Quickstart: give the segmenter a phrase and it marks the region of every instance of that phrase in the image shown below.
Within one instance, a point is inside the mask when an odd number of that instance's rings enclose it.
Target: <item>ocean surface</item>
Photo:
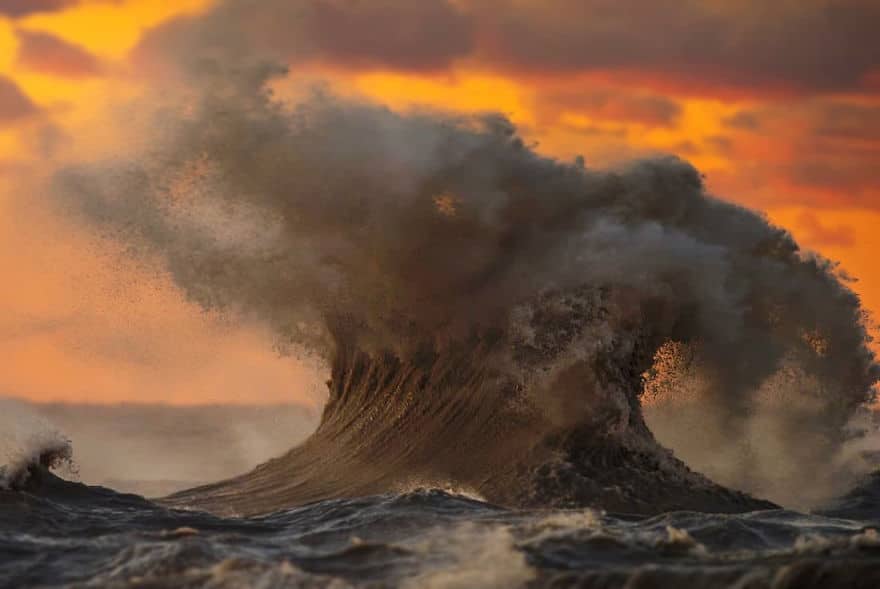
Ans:
[[[65,481],[40,468],[33,468],[25,487],[0,492],[0,587],[608,587],[804,588],[845,587],[874,588],[880,586],[880,477],[875,477],[821,513],[810,515],[778,509],[735,514],[716,514],[679,511],[648,517],[579,509],[509,510],[451,491],[419,489],[410,492],[323,501],[258,517],[219,517],[197,511],[171,509],[137,496]]]

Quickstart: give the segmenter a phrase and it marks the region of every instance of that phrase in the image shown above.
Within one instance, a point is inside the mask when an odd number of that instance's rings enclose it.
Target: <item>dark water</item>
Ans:
[[[67,482],[40,470],[23,491],[0,491],[0,584],[4,587],[54,586],[91,587],[547,587],[880,587],[880,538],[874,526],[879,524],[880,477],[869,481],[823,515],[806,515],[782,509],[730,515],[677,511],[651,517],[618,515],[590,510],[508,510],[453,493],[434,490],[325,501],[253,518],[222,518],[195,511],[172,510],[135,496]]]

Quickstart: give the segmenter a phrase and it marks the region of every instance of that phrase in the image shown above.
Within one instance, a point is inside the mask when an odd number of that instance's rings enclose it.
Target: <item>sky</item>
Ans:
[[[507,115],[541,153],[568,160],[582,155],[588,166],[605,167],[660,153],[673,153],[696,164],[713,194],[757,210],[790,230],[802,245],[839,261],[869,310],[880,315],[880,179],[880,115],[880,3],[875,0],[382,0],[0,0],[0,394],[40,401],[177,403],[320,403],[324,391],[321,370],[308,360],[281,356],[264,330],[239,318],[205,312],[185,300],[158,267],[132,261],[122,248],[70,222],[37,188],[40,175],[72,153],[103,155],[123,131],[105,114],[148,90],[158,73],[146,54],[187,52],[185,38],[198,35],[198,23],[213,19],[227,27],[215,42],[232,46],[245,36],[283,56],[292,73],[276,91],[282,97],[317,83],[403,111],[418,108],[470,113],[496,110]]]

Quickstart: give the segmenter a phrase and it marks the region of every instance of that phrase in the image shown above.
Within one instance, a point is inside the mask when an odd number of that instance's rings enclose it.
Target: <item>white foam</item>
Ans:
[[[535,578],[535,571],[527,562],[524,553],[516,548],[515,540],[509,527],[500,525],[481,525],[470,522],[432,535],[418,549],[430,558],[425,559],[427,570],[404,582],[402,586],[407,589],[425,588],[436,589],[468,589],[474,587],[493,589],[524,587],[527,583]]]
[[[69,439],[46,420],[27,409],[23,404],[9,400],[0,400],[0,488],[7,489],[15,487],[25,482],[31,467],[43,463],[43,466],[66,469],[67,474],[74,475],[73,450]]]

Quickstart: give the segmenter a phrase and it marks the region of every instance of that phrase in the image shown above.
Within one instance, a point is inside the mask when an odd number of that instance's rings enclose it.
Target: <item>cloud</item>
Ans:
[[[745,128],[751,132],[734,134],[731,161],[736,167],[728,173],[713,171],[712,178],[720,178],[725,194],[749,199],[749,203],[763,208],[784,205],[831,207],[836,206],[880,208],[880,177],[877,172],[880,155],[880,104],[868,102],[864,99],[813,98],[754,107],[722,121],[729,128]]]
[[[835,100],[815,102],[803,108],[800,117],[808,123],[807,134],[796,143],[791,172],[795,182],[802,185],[839,191],[864,204],[867,196],[876,196],[880,190],[880,178],[877,173],[880,156],[880,106]],[[868,204],[877,207],[880,203],[870,198]]]
[[[447,66],[451,61],[468,53],[471,48],[471,28],[465,16],[446,0],[374,0],[370,2],[352,2],[330,1],[308,3],[304,13],[306,29],[313,31],[312,39],[317,51],[321,56],[338,63],[354,63],[385,66],[401,69],[429,69]]]
[[[189,56],[190,65],[212,59],[223,62],[240,56],[243,48],[262,50],[266,55],[292,63],[314,61],[349,67],[407,70],[435,70],[445,68],[457,59],[468,55],[472,51],[473,33],[470,20],[450,0],[372,0],[368,2],[346,2],[339,0],[317,0],[302,2],[270,0],[261,3],[258,11],[248,0],[225,0],[207,15],[200,17],[183,17],[161,25],[149,33],[135,51],[135,57],[141,59],[164,55],[174,61],[185,61],[178,56]]]
[[[43,12],[52,12],[61,10],[79,3],[79,0],[0,0],[0,14],[15,18]]]
[[[462,60],[481,67],[507,69],[522,74],[546,76],[593,72],[627,77],[628,82],[655,87],[673,87],[696,94],[717,93],[727,88],[750,93],[808,92],[866,88],[880,61],[880,42],[875,23],[880,21],[880,4],[873,0],[790,0],[769,4],[762,0],[725,3],[690,0],[618,0],[420,0],[374,0],[369,2],[265,0],[256,10],[248,0],[224,0],[205,17],[183,18],[164,24],[147,36],[141,48],[199,59],[241,54],[241,48],[259,46],[290,63],[313,61],[344,67],[418,71],[447,69]]]
[[[706,138],[705,141],[708,147],[714,152],[727,155],[733,150],[733,142],[729,137],[721,135],[713,135]]]
[[[40,32],[30,32],[21,30],[17,32],[20,43],[18,57],[19,64],[34,71],[63,77],[78,78],[97,75],[101,70],[100,62],[96,57],[80,47],[49,34]]]
[[[863,140],[880,143],[880,105],[869,105],[836,101],[824,104],[818,109],[818,120],[814,126],[814,133],[820,136],[840,139]]]
[[[876,151],[870,159],[866,158],[858,159],[832,159],[834,154],[820,154],[797,161],[791,167],[789,172],[793,181],[797,184],[809,187],[832,190],[848,197],[843,200],[859,200],[859,195],[868,192],[875,193],[880,190],[880,180],[877,176],[877,163],[880,151]],[[858,202],[863,205],[880,206],[880,202]]]
[[[741,111],[722,119],[722,124],[726,127],[733,129],[748,131],[754,131],[760,129],[760,119],[756,114],[748,111]]]
[[[735,3],[676,0],[657,1],[635,0],[472,0],[473,15],[480,23],[482,57],[494,63],[540,73],[555,72],[628,70],[662,77],[747,88],[785,87],[812,90],[829,90],[858,87],[880,62],[880,37],[876,33],[876,23],[880,21],[880,4],[873,0],[815,0],[768,3],[763,0],[745,0]]]
[[[601,137],[605,139],[625,139],[628,135],[628,131],[626,128],[612,127],[606,127],[595,125],[567,125],[568,128],[585,137]]]
[[[698,146],[691,140],[685,140],[676,144],[672,149],[673,153],[684,156],[688,157],[696,155],[700,153]]]
[[[13,81],[0,75],[0,124],[13,122],[35,114],[39,112],[39,108],[21,90]]]
[[[598,119],[641,124],[647,126],[660,126],[669,127],[674,125],[682,114],[682,108],[677,102],[669,98],[652,94],[638,94],[618,89],[609,89],[587,90],[565,90],[549,92],[539,97],[539,109],[571,112],[588,115]]]

